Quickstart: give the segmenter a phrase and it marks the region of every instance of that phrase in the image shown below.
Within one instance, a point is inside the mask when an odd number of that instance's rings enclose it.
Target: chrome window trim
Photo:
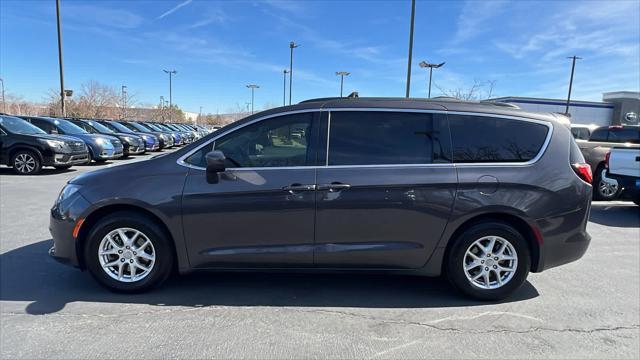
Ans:
[[[370,108],[311,108],[284,112],[272,114],[257,118],[239,126],[232,128],[213,137],[209,141],[194,149],[177,159],[176,163],[185,167],[200,170],[206,170],[206,168],[190,164],[184,161],[186,158],[225,135],[257,122],[276,117],[303,113],[328,111],[327,144],[324,166],[271,167],[255,167],[233,168],[234,171],[239,171],[302,169],[337,168],[365,168],[436,167],[518,167],[529,166],[537,162],[543,155],[546,151],[548,147],[553,134],[554,127],[551,121],[540,120],[517,116],[474,112],[454,111],[423,109]],[[367,111],[390,112],[431,113],[437,114],[454,115],[467,115],[498,118],[535,123],[547,126],[548,130],[546,138],[537,155],[529,161],[523,162],[452,163],[442,164],[382,164],[360,165],[328,165],[329,147],[329,139],[331,115],[335,111]]]

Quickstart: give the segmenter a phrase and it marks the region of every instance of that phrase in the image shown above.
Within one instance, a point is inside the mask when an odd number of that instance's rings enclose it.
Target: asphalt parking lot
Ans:
[[[48,212],[61,187],[71,178],[97,166],[79,166],[66,171],[45,169],[40,176],[15,176],[9,168],[0,168],[0,358],[393,358],[640,358],[640,207],[623,201],[594,203],[589,226],[593,241],[585,257],[577,262],[539,274],[532,274],[526,284],[512,299],[499,303],[483,303],[466,300],[453,292],[444,280],[402,276],[280,274],[195,274],[171,279],[163,288],[141,295],[117,295],[103,289],[86,273],[58,264],[46,255],[51,243],[48,228]]]

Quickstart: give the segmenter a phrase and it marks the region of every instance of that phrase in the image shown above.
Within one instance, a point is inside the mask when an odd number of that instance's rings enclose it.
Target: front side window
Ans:
[[[425,164],[450,162],[450,158],[447,139],[446,123],[442,115],[426,113],[371,111],[333,111],[331,115],[330,124],[328,165],[374,165],[397,164]]]
[[[311,148],[313,113],[300,113],[267,119],[238,129],[220,138],[215,141],[214,149],[222,151],[227,159],[226,168],[265,167],[289,167],[313,165],[313,160],[316,156],[312,152]],[[206,145],[184,161],[195,166],[206,167],[205,154],[212,149],[210,145]]]
[[[521,162],[525,162],[533,159],[540,151],[546,139],[549,128],[545,125],[532,122],[499,118],[470,115],[449,115],[451,134],[453,146],[454,163]]]

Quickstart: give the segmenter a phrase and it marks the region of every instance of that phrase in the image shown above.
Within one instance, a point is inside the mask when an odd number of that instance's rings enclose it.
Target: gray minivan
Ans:
[[[478,299],[503,299],[521,286],[530,272],[538,272],[579,259],[585,252],[591,239],[586,230],[592,189],[591,174],[569,130],[567,119],[560,115],[527,112],[501,104],[440,100],[372,98],[330,98],[305,101],[296,105],[267,110],[231,124],[178,151],[145,161],[89,172],[72,179],[61,192],[52,209],[50,229],[54,239],[51,256],[90,272],[105,287],[120,292],[141,292],[161,283],[175,270],[181,273],[200,270],[372,271],[437,276],[444,274],[461,292]]]

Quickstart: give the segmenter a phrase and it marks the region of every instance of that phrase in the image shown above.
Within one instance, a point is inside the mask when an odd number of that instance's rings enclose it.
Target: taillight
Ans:
[[[585,163],[575,163],[577,164],[572,164],[572,167],[576,174],[584,181],[590,184],[592,183],[593,179],[593,177],[590,165]]]
[[[605,155],[605,163],[604,167],[607,169],[609,168],[609,164],[610,154],[612,153],[608,152]]]

